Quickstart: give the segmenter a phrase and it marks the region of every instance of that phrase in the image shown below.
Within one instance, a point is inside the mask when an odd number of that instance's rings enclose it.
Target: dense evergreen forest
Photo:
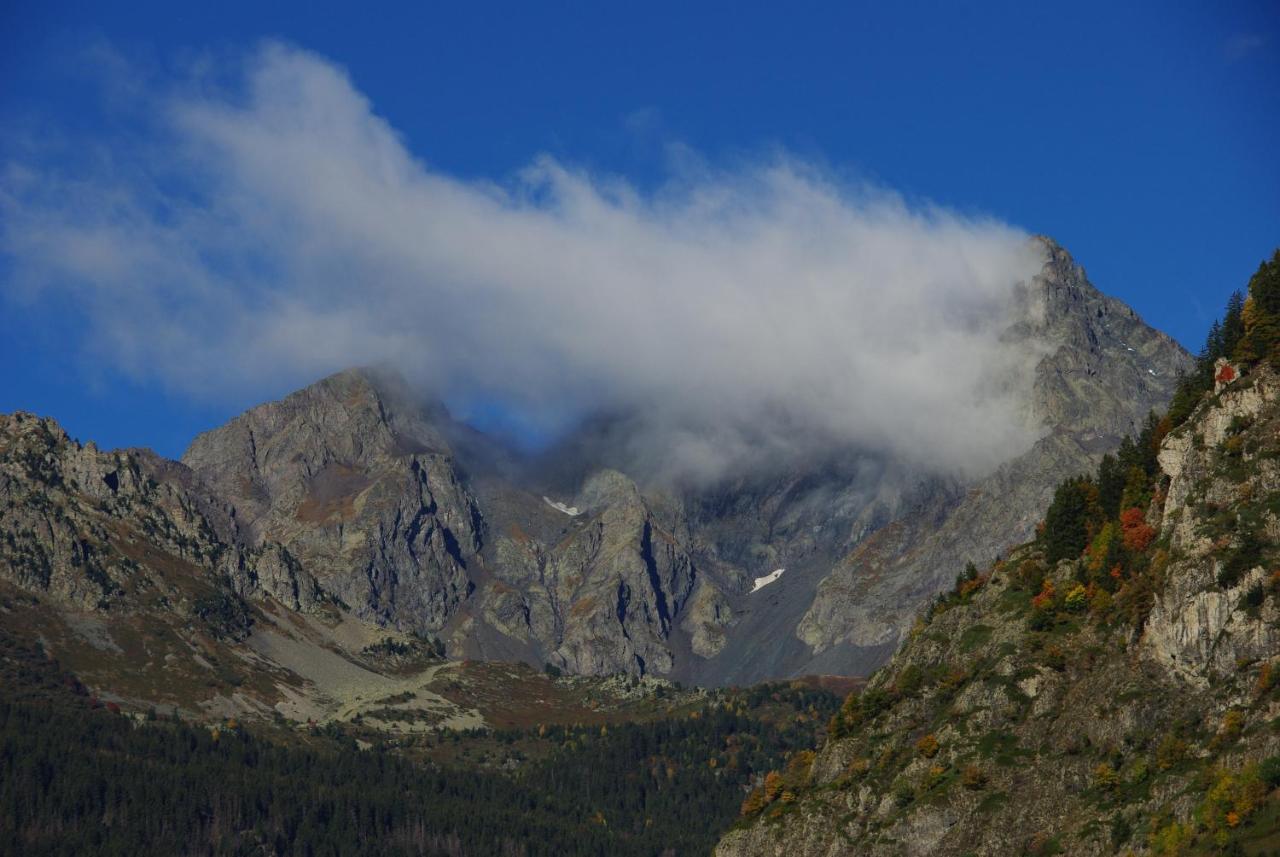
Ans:
[[[363,750],[340,729],[262,734],[237,726],[214,728],[151,715],[141,720],[94,700],[78,680],[26,643],[6,638],[0,651],[4,680],[0,700],[0,851],[16,854],[237,854],[332,855],[358,853],[409,855],[691,855],[710,853],[720,832],[734,821],[746,784],[815,739],[815,729],[834,709],[835,697],[823,691],[779,685],[726,694],[688,717],[596,727],[555,727],[498,736],[505,741],[547,741],[555,749],[510,771],[448,768],[417,762],[378,744]],[[788,717],[757,717],[762,707],[792,711]]]

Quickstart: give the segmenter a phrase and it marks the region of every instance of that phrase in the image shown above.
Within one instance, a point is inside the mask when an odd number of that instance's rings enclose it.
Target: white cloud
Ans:
[[[1026,367],[999,342],[1013,288],[1040,269],[1040,250],[1018,229],[926,205],[916,206],[881,188],[849,185],[785,156],[735,170],[690,169],[653,193],[540,156],[508,183],[465,182],[426,167],[337,66],[314,54],[269,44],[246,60],[231,88],[193,79],[150,95],[157,125],[141,138],[105,144],[107,155],[70,177],[37,158],[8,166],[0,183],[1,242],[23,284],[74,299],[87,315],[95,357],[197,395],[246,399],[350,365],[386,361],[453,401],[481,395],[507,402],[530,419],[555,426],[599,408],[641,414],[646,436],[635,441],[665,469],[712,476],[745,462],[845,444],[890,454],[921,466],[954,471],[983,470],[1030,443],[1020,400]]]

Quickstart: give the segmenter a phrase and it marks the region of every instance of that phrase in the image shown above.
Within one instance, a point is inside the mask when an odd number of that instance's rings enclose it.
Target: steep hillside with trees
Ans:
[[[1150,419],[1140,434],[1088,475],[1060,485],[1035,539],[986,569],[971,568],[920,619],[891,663],[845,702],[817,752],[796,754],[747,796],[740,825],[717,846],[720,857],[837,855],[1176,854],[1271,854],[1280,848],[1280,455],[1280,328],[1275,324],[1280,252],[1253,275],[1247,298],[1234,297],[1165,417]]]

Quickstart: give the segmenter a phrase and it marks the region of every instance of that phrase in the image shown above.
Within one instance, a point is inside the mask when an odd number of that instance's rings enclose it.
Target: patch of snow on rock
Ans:
[[[575,506],[567,506],[566,504],[554,501],[544,495],[542,499],[551,507],[561,512],[570,516],[579,516],[580,510]]]
[[[785,570],[784,568],[779,568],[767,575],[761,577],[755,578],[753,587],[751,591],[753,593],[778,580]]]

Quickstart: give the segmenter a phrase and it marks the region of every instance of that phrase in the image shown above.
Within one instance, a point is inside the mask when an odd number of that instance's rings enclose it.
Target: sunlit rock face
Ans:
[[[54,420],[19,413],[0,416],[0,528],[0,576],[56,604],[80,610],[141,613],[158,608],[181,615],[200,611],[199,602],[213,603],[221,595],[273,599],[293,611],[310,612],[325,599],[313,576],[277,542],[251,543],[240,527],[234,507],[213,493],[186,467],[143,450],[101,451],[95,444],[75,442]]]
[[[222,427],[198,436],[184,455],[183,462],[237,509],[238,519],[256,542],[275,542],[285,546],[329,590],[363,618],[423,631],[440,629],[471,591],[468,569],[483,544],[481,512],[456,473],[450,448],[433,423],[431,409],[409,404],[396,380],[354,369],[335,375],[277,402],[258,406]]]

